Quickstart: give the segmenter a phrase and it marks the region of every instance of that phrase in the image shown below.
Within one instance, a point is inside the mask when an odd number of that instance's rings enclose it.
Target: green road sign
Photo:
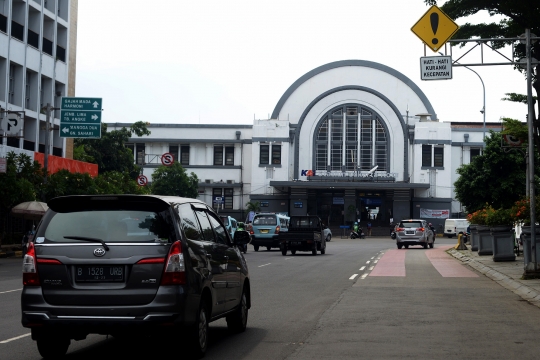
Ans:
[[[101,112],[87,111],[75,111],[61,110],[61,123],[90,123],[94,124],[97,123],[101,123]]]
[[[60,131],[61,137],[80,138],[101,138],[101,124],[60,124]]]
[[[61,103],[60,130],[60,137],[79,138],[101,138],[102,98],[90,98],[68,97],[63,97]]]
[[[102,98],[91,98],[69,97],[63,97],[61,103],[61,110],[83,110],[102,111]]]

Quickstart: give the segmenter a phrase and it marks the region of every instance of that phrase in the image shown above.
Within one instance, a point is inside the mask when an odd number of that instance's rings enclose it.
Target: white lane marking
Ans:
[[[375,265],[378,261],[378,258],[377,260],[374,260]]]
[[[366,278],[368,276],[367,272],[365,275],[364,273],[361,277],[362,280]]]
[[[291,258],[285,258],[285,260],[294,259],[294,257],[289,257]]]
[[[23,289],[22,288],[18,289],[12,290],[0,292],[0,294],[8,293],[17,291],[21,291]]]
[[[272,263],[267,263],[269,264],[266,264],[258,266],[259,267],[263,267],[271,264]]]
[[[0,344],[4,344],[9,342],[23,338],[28,336],[32,334],[30,333],[28,333],[26,334],[9,339],[1,341],[0,340]]]
[[[366,264],[369,264],[370,262],[371,261],[367,261]]]
[[[365,266],[363,266],[358,270],[362,271],[367,267]]]
[[[348,279],[350,280],[354,280],[358,275],[359,274],[354,274]]]
[[[368,271],[369,269],[369,271],[373,270],[374,266],[370,266],[372,267],[369,267]]]
[[[376,258],[374,257],[370,258],[372,259]]]

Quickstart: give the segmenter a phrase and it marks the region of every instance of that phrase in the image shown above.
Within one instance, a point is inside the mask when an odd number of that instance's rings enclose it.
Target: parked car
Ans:
[[[255,251],[258,251],[260,246],[265,246],[269,250],[280,247],[278,239],[280,232],[288,231],[289,221],[289,217],[281,214],[273,213],[256,213],[253,218],[253,220],[249,227],[249,229],[252,239],[252,243]]]
[[[433,231],[429,228],[428,224],[425,220],[417,219],[407,219],[399,222],[396,226],[395,231],[397,248],[400,249],[403,247],[407,248],[411,245],[422,245],[425,249],[429,247],[433,248],[435,239]]]
[[[452,238],[453,236],[457,236],[460,232],[465,233],[467,232],[467,227],[469,226],[469,222],[465,219],[446,219],[445,222],[444,229],[444,233],[448,238]]]
[[[203,356],[207,347],[208,323],[225,317],[230,331],[241,332],[246,330],[248,311],[251,305],[250,282],[247,263],[237,247],[250,241],[247,231],[238,231],[233,241],[212,209],[200,200],[166,196],[136,195],[105,195],[100,196],[70,196],[53,198],[23,261],[23,288],[21,297],[22,325],[30,329],[41,356],[47,359],[61,357],[66,353],[71,341],[85,339],[88,334],[104,334],[131,339],[141,334],[161,336],[179,333],[175,341],[182,341],[198,357]]]
[[[326,242],[330,242],[332,238],[332,233],[329,227],[325,225],[323,225],[323,235],[326,241]]]

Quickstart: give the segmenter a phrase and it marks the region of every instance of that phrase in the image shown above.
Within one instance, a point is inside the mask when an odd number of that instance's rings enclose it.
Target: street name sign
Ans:
[[[459,26],[438,7],[433,4],[428,10],[415,24],[410,30],[421,39],[433,52],[437,52],[458,30]]]
[[[101,138],[102,98],[63,97],[61,104],[60,129],[60,137],[73,138]]]
[[[420,57],[421,80],[433,80],[452,79],[452,61],[451,56],[433,56],[431,57]]]

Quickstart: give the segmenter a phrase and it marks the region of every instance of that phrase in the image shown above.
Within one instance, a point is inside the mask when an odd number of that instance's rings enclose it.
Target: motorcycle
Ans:
[[[361,228],[357,226],[359,225],[355,224],[350,234],[350,238],[353,239],[359,238],[364,239],[365,237],[365,235],[362,228]]]

